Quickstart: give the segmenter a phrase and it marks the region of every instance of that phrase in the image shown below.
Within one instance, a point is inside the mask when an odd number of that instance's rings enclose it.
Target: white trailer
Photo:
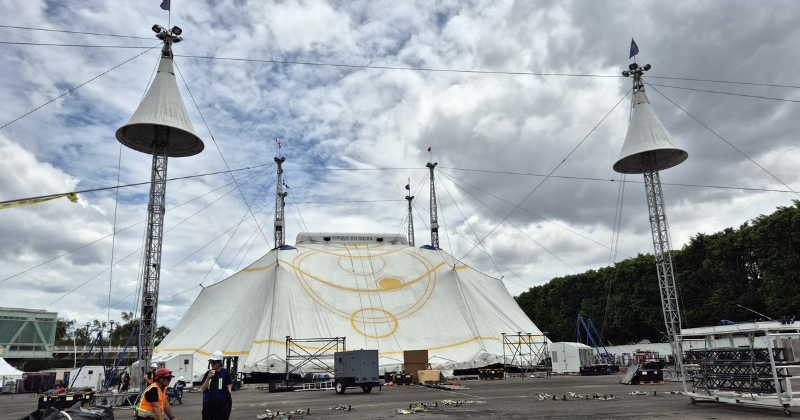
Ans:
[[[581,343],[573,342],[557,342],[549,345],[551,359],[553,372],[560,373],[579,373],[581,367],[590,366],[594,364],[595,357],[594,349]]]
[[[68,388],[75,387],[91,388],[97,392],[103,388],[105,376],[104,373],[104,368],[101,366],[83,366],[82,368],[74,369],[70,372],[69,379],[70,383],[64,387]]]

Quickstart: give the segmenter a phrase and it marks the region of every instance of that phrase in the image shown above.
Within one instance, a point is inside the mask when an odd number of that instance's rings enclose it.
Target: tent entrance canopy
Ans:
[[[202,374],[212,351],[221,350],[225,355],[240,356],[239,363],[242,372],[283,372],[285,368],[286,338],[346,337],[347,349],[377,349],[381,371],[402,370],[404,350],[428,349],[433,368],[447,370],[479,367],[503,362],[502,332],[524,331],[537,335],[541,333],[514,301],[501,281],[481,273],[456,260],[443,251],[409,247],[403,235],[301,233],[295,248],[273,250],[248,267],[228,278],[203,290],[187,313],[160,345],[156,352],[193,352],[197,376]],[[359,238],[350,242],[348,238],[334,241],[333,236]],[[374,238],[369,243],[361,238]]]

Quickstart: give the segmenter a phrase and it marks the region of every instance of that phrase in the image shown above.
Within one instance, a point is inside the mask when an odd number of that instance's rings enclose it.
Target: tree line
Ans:
[[[138,334],[131,337],[134,326],[139,323],[139,319],[134,317],[134,312],[122,312],[120,321],[114,323],[113,328],[110,323],[105,321],[93,320],[87,328],[86,324],[78,324],[75,319],[57,318],[55,346],[91,346],[98,337],[98,333],[102,332],[103,348],[114,347],[124,347],[130,339],[129,349],[125,358],[128,364],[135,361],[137,352]],[[73,358],[53,359],[29,359],[16,364],[18,369],[32,372],[54,368],[61,368],[72,367],[76,362]],[[100,344],[98,340],[87,364],[100,365],[102,360],[100,352]],[[156,347],[171,330],[165,326],[159,326],[154,333]],[[116,360],[107,356],[106,361],[107,367],[111,367]],[[78,359],[76,364],[80,365],[83,359]]]
[[[722,319],[737,322],[761,319],[779,319],[783,315],[800,315],[800,201],[793,200],[793,206],[779,207],[771,215],[762,215],[741,225],[738,229],[730,228],[712,234],[698,233],[681,249],[672,251],[683,328],[718,325]],[[546,284],[534,287],[516,297],[516,301],[534,323],[554,341],[575,341],[578,314],[591,319],[606,343],[627,344],[647,340],[654,342],[667,342],[654,254],[640,254],[607,267],[552,279]]]

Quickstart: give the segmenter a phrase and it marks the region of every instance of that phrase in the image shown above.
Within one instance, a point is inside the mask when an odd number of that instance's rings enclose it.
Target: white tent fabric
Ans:
[[[612,168],[618,173],[638,174],[643,172],[641,154],[652,151],[656,156],[657,170],[664,170],[675,166],[688,159],[688,153],[677,146],[673,138],[655,114],[644,91],[635,92],[633,103],[633,107],[629,128],[621,151],[617,161]]]
[[[14,368],[10,365],[2,358],[0,358],[0,388],[8,381],[14,381],[18,379],[22,379],[23,372],[18,370]]]
[[[239,366],[242,372],[284,372],[286,336],[296,339],[346,337],[347,349],[378,349],[380,357],[381,370],[402,370],[403,350],[427,349],[433,367],[446,370],[485,366],[503,361],[502,333],[529,333],[541,336],[541,332],[517,305],[501,281],[481,273],[456,261],[444,251],[409,247],[403,235],[361,234],[300,234],[296,246],[271,251],[242,271],[203,290],[189,310],[156,350],[156,354],[172,352],[194,353],[195,376],[202,375],[209,355],[219,349],[225,354],[240,356]]]

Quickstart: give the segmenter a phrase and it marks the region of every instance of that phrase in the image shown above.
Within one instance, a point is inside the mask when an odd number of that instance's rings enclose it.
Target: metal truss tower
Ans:
[[[277,165],[277,183],[276,194],[275,211],[274,234],[274,240],[275,248],[282,248],[285,244],[285,229],[284,213],[286,192],[283,192],[282,169],[282,163],[285,162],[285,157],[275,157],[274,160]]]
[[[430,219],[431,241],[431,246],[439,250],[439,238],[438,211],[435,190],[434,169],[438,164],[437,162],[433,163],[428,162],[426,165],[430,171]]]
[[[415,246],[414,229],[413,223],[412,204],[412,200],[416,197],[408,195],[404,198],[408,201],[408,237],[409,245],[413,247]]]
[[[666,213],[660,179],[655,152],[650,151],[641,155],[650,222],[663,311],[668,336],[673,340],[680,332],[681,324],[671,250]]]
[[[681,323],[675,277],[673,268],[667,219],[660,179],[659,171],[676,166],[688,158],[688,153],[678,148],[672,137],[654,113],[645,92],[642,75],[652,67],[648,64],[642,67],[633,62],[627,71],[623,72],[624,77],[633,77],[633,110],[627,136],[618,160],[614,166],[614,170],[621,173],[642,173],[644,177],[647,201],[663,312],[667,334],[674,344],[676,336],[680,333]],[[676,353],[676,360],[680,360],[680,355]]]
[[[140,152],[152,155],[151,184],[148,207],[142,287],[139,338],[141,379],[144,386],[144,373],[151,363],[154,347],[154,336],[157,325],[157,317],[165,205],[168,158],[190,156],[200,153],[205,146],[194,130],[185,108],[177,86],[173,66],[172,44],[182,41],[180,27],[167,29],[155,24],[152,28],[158,38],[164,42],[157,74],[144,98],[128,123],[117,130],[116,137],[123,145]]]

